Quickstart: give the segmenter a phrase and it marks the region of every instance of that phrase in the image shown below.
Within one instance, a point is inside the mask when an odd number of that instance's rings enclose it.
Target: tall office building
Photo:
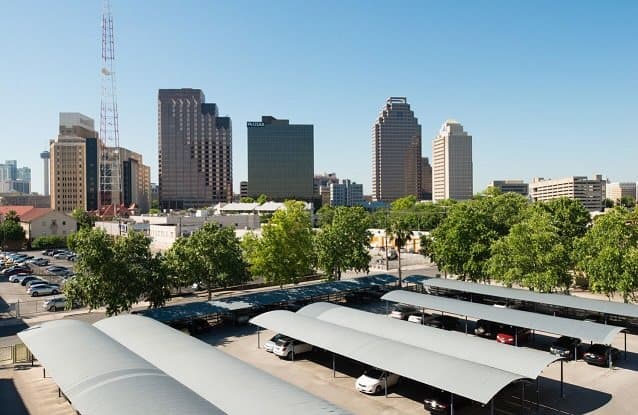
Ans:
[[[50,140],[50,168],[51,208],[63,212],[71,212],[76,208],[90,211],[97,210],[98,206],[99,176],[99,156],[98,135],[94,128],[94,122],[91,118],[78,113],[60,113],[59,135],[56,139]]]
[[[447,199],[460,200],[472,199],[473,193],[472,136],[465,132],[461,124],[453,120],[448,120],[443,124],[437,137],[433,140],[432,185],[433,202]]]
[[[330,206],[358,206],[362,205],[364,201],[363,196],[363,188],[362,184],[358,184],[347,179],[346,179],[339,183],[329,183],[330,195]]]
[[[427,157],[422,157],[421,168],[422,176],[421,183],[421,189],[422,189],[420,197],[423,200],[432,200],[432,168]]]
[[[263,193],[275,201],[283,201],[287,199],[294,199],[308,201],[313,201],[314,147],[314,130],[313,125],[304,125],[290,124],[288,120],[280,120],[270,116],[262,116],[262,121],[252,121],[247,123],[248,135],[248,196],[256,197]]]
[[[160,89],[158,95],[158,119],[159,135],[158,139],[159,177],[159,189],[160,207],[164,209],[180,209],[210,206],[220,202],[231,202],[233,197],[232,176],[232,135],[231,118],[218,116],[218,106],[213,103],[206,103],[204,93],[198,89]]]
[[[602,211],[604,208],[604,201],[606,193],[606,182],[601,175],[596,175],[590,179],[585,176],[574,176],[557,179],[553,179],[533,178],[530,188],[530,196],[533,201],[543,201],[550,200],[562,197],[567,197],[571,199],[579,200],[588,211]]]
[[[150,209],[151,197],[150,166],[144,165],[142,155],[127,149],[119,147],[119,159],[122,164],[122,203],[126,206],[136,205],[141,213],[146,213]]]
[[[381,111],[372,129],[373,156],[372,161],[372,192],[373,200],[388,202],[409,195],[420,197],[421,191],[421,127],[405,97],[389,97]]]
[[[49,168],[50,160],[50,151],[44,151],[40,153],[40,157],[43,161],[43,196],[49,196],[49,176],[50,166]]]
[[[29,194],[31,190],[30,188],[31,180],[31,169],[28,167],[23,167],[17,168],[17,160],[7,160],[4,164],[0,164],[0,192],[5,193],[16,193]]]

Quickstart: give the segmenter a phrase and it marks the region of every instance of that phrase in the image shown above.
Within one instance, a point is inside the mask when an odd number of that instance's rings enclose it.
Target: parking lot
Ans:
[[[355,391],[355,380],[366,370],[364,365],[342,357],[336,359],[336,378],[332,372],[332,353],[317,350],[296,358],[294,362],[280,359],[262,348],[258,349],[256,329],[252,325],[216,330],[201,338],[207,342],[234,356],[355,413],[368,414],[413,414],[426,413],[422,402],[425,386],[405,379],[390,390],[387,398],[382,395],[366,395]],[[633,413],[633,409],[638,403],[638,397],[631,391],[638,382],[638,337],[633,335],[627,335],[628,359],[621,358],[612,370],[587,364],[582,360],[564,363],[564,398],[560,398],[560,364],[556,362],[545,369],[539,379],[540,399],[538,409],[537,404],[536,382],[530,382],[525,386],[524,397],[525,402],[521,413],[521,385],[511,385],[498,394],[495,400],[495,413],[504,414],[536,413],[537,409],[544,414],[616,414]],[[528,346],[545,351],[556,337],[538,333]],[[478,403],[454,410],[458,414],[489,414],[489,407],[481,407]],[[274,333],[265,329],[259,334],[262,346]],[[365,306],[370,311],[384,312],[385,306],[381,303]],[[614,346],[622,350],[625,344],[621,334],[615,339]]]

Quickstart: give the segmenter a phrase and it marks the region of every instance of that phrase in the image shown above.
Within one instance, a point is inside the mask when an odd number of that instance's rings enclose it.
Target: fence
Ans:
[[[9,304],[9,314],[14,317],[19,318],[25,316],[30,316],[49,312],[54,310],[45,307],[45,302],[50,299],[38,299],[40,300],[24,301],[18,301],[18,302]]]
[[[17,363],[31,363],[34,358],[32,354],[23,343],[19,343],[14,345],[8,346],[0,346],[0,366],[16,364]]]

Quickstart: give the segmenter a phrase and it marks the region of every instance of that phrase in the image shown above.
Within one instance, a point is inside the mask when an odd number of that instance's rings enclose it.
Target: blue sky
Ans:
[[[371,193],[371,126],[388,96],[406,96],[423,128],[423,156],[431,156],[431,142],[443,121],[455,117],[473,137],[475,191],[481,190],[493,179],[603,174],[614,181],[636,181],[638,90],[638,1],[562,1],[308,1],[136,1],[112,0],[115,24],[121,145],[142,153],[157,179],[157,92],[159,88],[201,87],[209,102],[218,103],[222,115],[232,116],[235,192],[240,180],[247,179],[246,122],[267,114],[315,125],[315,172],[330,171],[364,184],[364,192]],[[32,168],[33,191],[42,191],[42,169],[39,154],[56,134],[59,111],[79,111],[98,120],[100,97],[100,1],[63,1],[3,0],[0,15],[0,160],[13,159]]]

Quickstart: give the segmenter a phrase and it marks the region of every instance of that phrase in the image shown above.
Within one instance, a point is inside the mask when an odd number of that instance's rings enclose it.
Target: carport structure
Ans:
[[[106,415],[119,414],[142,415],[182,415],[239,414],[293,415],[304,414],[313,415],[334,414],[349,415],[350,413],[301,389],[230,356],[205,343],[151,319],[133,315],[123,315],[102,320],[92,326],[79,320],[59,320],[32,327],[18,334],[56,382],[76,410],[83,415]]]
[[[470,298],[477,297],[488,297],[501,299],[505,301],[516,301],[531,304],[534,309],[544,306],[549,306],[558,309],[596,313],[603,315],[606,324],[609,318],[616,316],[628,319],[638,319],[638,305],[617,302],[592,299],[569,295],[552,293],[540,293],[523,289],[510,288],[493,285],[481,284],[450,279],[446,279],[417,275],[413,275],[404,280],[408,282],[421,285],[433,293],[438,292],[454,292],[467,294]]]
[[[410,379],[450,392],[453,412],[454,395],[462,396],[485,405],[490,404],[493,412],[493,399],[495,395],[512,382],[527,380],[527,376],[426,349],[398,341],[331,323],[289,311],[277,310],[264,313],[251,319],[252,324],[287,335],[333,353],[333,372],[335,368],[334,354],[340,355],[368,365],[380,368]]]
[[[396,290],[383,295],[382,300],[391,301],[415,306],[420,308],[433,310],[465,316],[465,332],[467,333],[468,317],[487,320],[517,327],[527,328],[548,333],[577,338],[607,345],[611,345],[613,338],[621,332],[624,332],[624,328],[615,326],[551,316],[508,308],[502,308],[443,297],[426,294],[421,294],[403,290]],[[515,345],[518,345],[518,334],[515,330]],[[625,358],[626,356],[626,331],[625,333]],[[573,355],[576,357],[576,350]]]
[[[290,288],[256,292],[203,302],[193,302],[140,311],[136,313],[166,323],[202,318],[220,321],[226,315],[236,320],[238,315],[252,311],[266,311],[270,309],[295,305],[299,308],[307,303],[315,301],[334,301],[341,300],[345,295],[370,292],[375,294],[379,297],[391,287],[397,284],[398,278],[389,274],[377,274],[368,276],[344,280],[305,285]]]

